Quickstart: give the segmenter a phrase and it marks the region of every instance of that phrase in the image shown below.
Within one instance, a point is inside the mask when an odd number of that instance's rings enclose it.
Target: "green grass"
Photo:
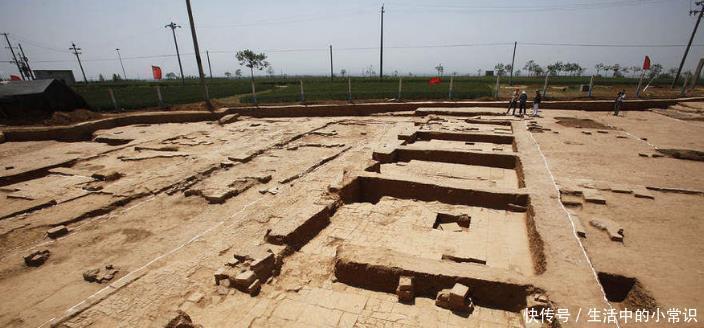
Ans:
[[[166,80],[157,82],[137,81],[102,82],[87,85],[78,84],[72,87],[88,102],[92,109],[102,111],[110,111],[114,109],[107,90],[112,88],[120,108],[133,109],[159,106],[155,87],[159,85],[166,105],[186,104],[202,101],[202,91],[197,79],[187,79],[183,86],[180,80]],[[348,100],[348,85],[347,78],[336,77],[332,83],[329,78],[320,77],[282,78],[256,78],[257,98],[259,104],[276,103],[292,103],[301,102],[299,80],[303,80],[305,102],[315,102],[337,100]],[[398,98],[398,77],[386,77],[382,82],[375,78],[352,77],[352,100],[370,100],[393,99]],[[401,100],[441,100],[448,99],[449,77],[443,78],[442,83],[432,86],[428,84],[429,77],[403,77]],[[494,96],[496,77],[463,77],[454,77],[453,92],[453,99],[475,99]],[[239,100],[243,103],[254,103],[253,97],[248,95],[251,91],[250,81],[246,78],[238,79],[215,78],[207,80],[211,99],[224,98],[242,94]],[[591,77],[581,76],[553,76],[548,79],[551,86],[567,86],[569,90],[576,91],[580,84],[588,84]],[[630,85],[635,86],[638,82],[638,78],[623,77],[619,78],[601,77],[594,80],[595,85]],[[544,77],[532,77],[523,76],[512,78],[515,85],[543,85]],[[669,86],[671,80],[659,79],[656,84]],[[502,87],[507,85],[509,78],[505,76],[500,79]]]
[[[308,78],[303,80],[304,94],[305,101],[342,100],[348,100],[349,96],[347,78],[337,78],[332,83],[329,79],[321,78]],[[398,78],[387,78],[383,81],[373,78],[352,78],[352,100],[385,99],[398,98]],[[426,78],[404,78],[402,82],[402,89],[401,98],[410,100],[425,99],[447,99],[449,90],[449,79],[444,79],[442,83],[435,85],[429,85]],[[266,82],[262,84],[272,84],[271,91],[257,96],[258,103],[269,103],[300,102],[301,100],[299,80],[288,79]],[[493,95],[491,84],[484,81],[458,79],[454,81],[453,90],[453,99],[471,99]],[[242,103],[253,103],[253,97],[246,96],[241,98]]]
[[[202,101],[202,89],[198,81],[187,80],[184,86],[180,81],[157,82],[129,81],[94,83],[87,85],[74,85],[73,87],[88,103],[93,110],[106,111],[114,109],[108,90],[112,89],[119,106],[125,109],[134,109],[159,106],[156,88],[157,84],[160,88],[165,105],[173,105],[190,103]],[[250,82],[244,79],[236,80],[215,79],[207,81],[210,98],[222,98],[250,92]],[[269,86],[257,83],[257,90],[265,90]]]

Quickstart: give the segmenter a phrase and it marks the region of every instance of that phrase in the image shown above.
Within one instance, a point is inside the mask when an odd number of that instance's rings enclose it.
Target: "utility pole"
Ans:
[[[206,49],[206,54],[209,68],[210,78],[212,79],[213,77],[211,63],[209,55],[209,51],[207,50]]]
[[[20,49],[21,59],[22,59],[27,71],[26,72],[26,73],[30,79],[34,80],[35,78],[33,71],[32,71],[28,61],[28,59],[25,54],[21,45],[21,44],[18,43],[19,51]]]
[[[115,49],[118,55],[121,66],[123,73],[123,77],[126,81],[127,79],[127,78],[124,66],[122,60],[119,47]]]
[[[382,3],[381,12],[381,23],[380,44],[380,72],[379,77],[381,81],[383,78],[383,21],[385,10],[384,11],[384,6]]]
[[[512,85],[512,81],[514,70],[515,60],[515,56],[517,44],[517,41],[515,41],[514,44],[513,54],[512,58],[511,71],[509,83],[509,85]]]
[[[7,33],[1,33],[4,35],[8,45],[9,50],[10,49],[13,59],[13,60],[17,66],[17,68],[23,80],[24,80],[24,74],[20,66],[20,64],[14,52],[14,50],[9,40],[8,35]]]
[[[203,70],[202,64],[197,38],[191,6],[190,0],[186,0],[187,9],[188,13],[190,26],[194,48],[199,74],[200,83],[203,89],[203,94],[205,103],[208,110],[213,110],[213,106],[210,101],[207,86],[205,80],[205,76]]]
[[[89,84],[88,83],[82,64],[80,60],[80,56],[78,56],[82,53],[80,52],[81,48],[77,48],[75,44],[75,43],[72,42],[72,47],[68,49],[73,51],[72,52],[76,57],[84,79],[85,84]]]
[[[329,46],[330,56],[330,76],[331,82],[332,82],[334,78],[333,63],[333,58],[332,45]]]
[[[704,13],[704,1],[696,1],[696,5],[702,6],[698,11],[694,10],[695,11],[690,11],[690,15],[694,14],[699,13],[698,17],[691,35],[687,46],[684,53],[676,75],[671,87],[673,90],[679,78],[687,56],[694,38],[696,32],[700,22]]]
[[[181,76],[182,82],[182,84],[185,84],[185,78],[183,72],[179,49],[176,37],[175,36],[175,29],[177,28],[181,28],[181,26],[176,24],[173,22],[169,23],[171,24],[165,25],[165,28],[171,28],[177,54],[177,57]]]

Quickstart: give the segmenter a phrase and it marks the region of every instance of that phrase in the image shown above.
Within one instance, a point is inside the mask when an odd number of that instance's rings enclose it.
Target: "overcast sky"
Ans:
[[[431,74],[435,65],[442,63],[446,73],[471,74],[492,68],[497,62],[510,63],[514,40],[519,42],[516,57],[517,69],[531,58],[543,66],[556,61],[577,62],[591,71],[596,63],[640,65],[645,54],[668,69],[679,64],[684,47],[628,47],[542,46],[529,44],[683,45],[687,42],[697,17],[689,16],[690,0],[466,0],[412,1],[385,1],[384,32],[384,73]],[[114,48],[120,48],[128,78],[147,78],[151,76],[150,65],[160,65],[164,72],[179,72],[171,31],[163,26],[173,21],[184,27],[176,30],[186,76],[197,74],[185,2],[177,0],[0,0],[0,32],[9,33],[12,44],[21,43],[33,69],[73,69],[78,80],[80,72],[74,56],[68,50],[73,40],[83,50],[82,61],[89,79],[95,79],[100,72],[107,77],[122,71]],[[201,51],[209,50],[214,76],[237,70],[233,52],[247,48],[266,52],[276,74],[329,74],[328,45],[333,44],[335,72],[345,69],[351,74],[360,75],[369,65],[379,72],[379,17],[380,1],[360,0],[266,0],[252,1],[230,0],[191,0]],[[9,51],[4,43],[0,53],[0,75],[16,74]],[[693,70],[704,46],[693,46],[684,70]],[[704,32],[700,31],[694,40],[695,45],[704,44]],[[208,70],[204,56],[206,75]]]

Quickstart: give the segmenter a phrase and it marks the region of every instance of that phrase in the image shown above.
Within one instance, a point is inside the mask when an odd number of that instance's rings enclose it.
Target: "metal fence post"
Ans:
[[[159,85],[156,86],[156,91],[158,99],[159,107],[164,107],[164,103],[161,91]]]
[[[455,76],[451,76],[450,80],[449,89],[448,97],[451,101],[452,100],[453,84],[453,77]]]
[[[547,97],[547,93],[548,81],[549,73],[547,73],[545,77],[544,87],[543,88],[543,97]]]
[[[680,93],[679,97],[684,97],[686,94],[687,89],[686,87],[689,81],[689,76],[685,75],[684,79]]]
[[[402,77],[399,77],[398,94],[397,100],[399,100],[400,101],[402,97]]]
[[[352,94],[351,81],[351,77],[348,76],[348,101],[351,102],[352,102]]]
[[[305,101],[304,90],[303,86],[303,82],[302,80],[298,80],[300,81],[300,92],[301,102],[304,103]]]
[[[119,107],[113,91],[112,88],[108,88],[108,92],[110,96],[111,100],[115,110],[119,110]]]
[[[593,85],[594,75],[592,75],[590,79],[588,95],[588,97],[592,98],[590,97],[592,97],[592,93]]]

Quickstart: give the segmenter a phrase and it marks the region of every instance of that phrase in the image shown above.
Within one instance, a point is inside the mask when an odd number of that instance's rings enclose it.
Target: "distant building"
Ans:
[[[75,84],[75,79],[72,70],[33,70],[37,80],[38,79],[55,79],[63,82],[67,85],[71,85]]]
[[[485,76],[494,76],[494,71],[490,70],[486,70],[488,71],[485,71]]]
[[[49,118],[56,111],[71,111],[81,108],[89,108],[84,99],[73,90],[65,84],[54,79],[44,79],[42,80],[14,81],[6,81],[0,83],[0,119],[14,119],[35,120]]]

